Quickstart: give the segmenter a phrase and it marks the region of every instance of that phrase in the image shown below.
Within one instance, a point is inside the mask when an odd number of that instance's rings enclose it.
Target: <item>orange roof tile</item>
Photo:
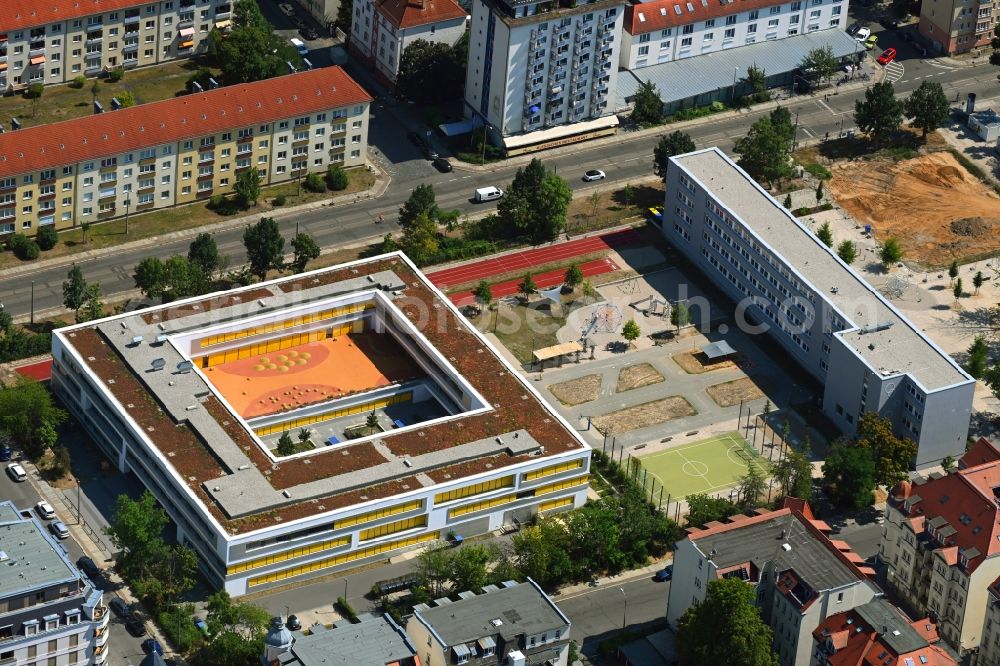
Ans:
[[[910,622],[920,637],[927,641],[926,645],[902,654],[896,654],[888,643],[881,636],[877,627],[870,627],[856,610],[829,615],[812,633],[815,640],[823,646],[829,640],[835,652],[826,656],[828,666],[907,666],[907,658],[924,666],[956,666],[957,662],[942,649],[934,645],[939,639],[936,627],[926,619]]]
[[[624,21],[625,30],[632,35],[652,32],[734,14],[782,4],[782,0],[736,0],[724,3],[720,0],[652,0],[654,1],[627,6]]]
[[[395,26],[402,29],[462,18],[463,19],[469,14],[454,0],[383,0],[375,4],[376,11],[383,15]]]
[[[985,463],[1000,460],[1000,451],[995,444],[981,436],[966,452],[959,461],[961,467],[966,468],[979,465]]]
[[[372,101],[370,95],[339,67],[327,67],[257,82],[232,86],[81,118],[0,134],[0,178],[118,154],[143,148],[211,134],[244,126],[252,126],[323,110]]]
[[[150,0],[1,0],[0,5],[0,32],[19,30],[59,21],[63,21],[99,13],[119,10],[148,4]]]

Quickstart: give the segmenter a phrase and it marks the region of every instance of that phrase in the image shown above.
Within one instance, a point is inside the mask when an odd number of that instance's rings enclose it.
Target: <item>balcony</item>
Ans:
[[[138,23],[131,25],[126,25],[124,29],[124,35],[134,35],[139,33],[140,29]]]
[[[123,61],[123,67],[127,69],[136,67],[138,64],[138,57],[127,58],[127,56]]]
[[[202,174],[197,177],[197,181],[200,183],[201,182],[209,181],[213,179],[214,175],[213,173],[210,173],[206,174]]]
[[[111,207],[111,209],[98,212],[98,219],[102,220],[112,218],[115,214],[115,209]]]
[[[29,50],[29,56],[32,57],[40,55],[44,55],[46,47],[45,42],[43,41],[40,43],[31,43]]]
[[[138,40],[133,42],[125,42],[122,49],[123,53],[132,52],[136,52],[139,47]]]

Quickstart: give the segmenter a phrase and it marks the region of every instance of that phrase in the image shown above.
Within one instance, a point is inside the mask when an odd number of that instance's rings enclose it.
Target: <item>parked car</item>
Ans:
[[[481,188],[476,189],[474,197],[475,202],[480,203],[488,201],[497,200],[503,197],[504,193],[502,189],[492,186]]]
[[[141,647],[144,653],[148,655],[154,652],[159,656],[163,656],[164,652],[162,647],[156,639],[152,638],[148,638],[141,642]]]
[[[901,22],[897,19],[892,17],[888,17],[881,20],[882,25],[887,28],[891,30],[898,30],[901,26]]]
[[[422,147],[423,153],[427,159],[432,160],[437,160],[440,156],[433,147],[426,143]]]
[[[867,27],[863,26],[858,28],[854,36],[857,41],[864,43],[871,35],[871,30]]]
[[[319,38],[319,34],[312,27],[308,26],[303,26],[299,31],[300,34],[305,40],[310,41],[315,40]]]
[[[124,624],[127,632],[135,637],[140,637],[145,636],[147,632],[146,619],[139,611],[133,611]]]
[[[878,36],[873,34],[872,34],[864,40],[864,44],[867,50],[872,50],[876,45],[878,41]]]
[[[881,65],[885,66],[894,61],[896,57],[897,53],[895,49],[890,47],[884,50],[881,55],[877,58],[877,62]]]
[[[128,617],[131,611],[129,604],[118,596],[114,596],[108,603],[108,607],[117,615],[123,618]]]
[[[279,4],[279,8],[285,15],[289,17],[294,16],[295,10],[293,6],[289,3],[286,2]]]
[[[672,564],[667,566],[659,571],[654,575],[654,580],[658,582],[669,581],[672,579],[672,572],[673,568]]]
[[[439,156],[432,161],[433,166],[443,173],[453,172],[453,168],[449,161],[444,158]]]
[[[51,533],[59,539],[62,540],[69,538],[70,534],[65,524],[59,520],[54,520],[53,522],[49,523],[48,528]]]
[[[23,482],[27,480],[27,475],[23,467],[15,462],[7,465],[6,469],[9,476],[16,482]]]
[[[291,631],[297,631],[301,630],[302,626],[300,621],[296,615],[292,614],[288,616],[286,623],[286,627]]]
[[[11,446],[7,445],[2,445],[0,448],[0,461],[10,461],[13,455],[13,450]]]
[[[35,505],[35,509],[40,517],[46,520],[50,520],[56,517],[55,509],[46,501],[42,500]]]
[[[92,579],[100,578],[103,573],[102,571],[90,557],[82,556],[76,562],[78,568],[82,571],[89,577]]]
[[[586,182],[601,180],[606,178],[606,174],[600,170],[593,169],[585,172],[583,179]]]

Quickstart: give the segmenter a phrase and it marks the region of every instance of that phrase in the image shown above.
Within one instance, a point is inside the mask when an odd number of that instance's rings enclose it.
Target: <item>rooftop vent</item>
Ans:
[[[502,620],[498,618],[496,618],[491,620],[491,624],[495,627],[499,627],[503,624]]]
[[[781,547],[785,552],[790,552],[792,548],[791,548],[790,544],[786,543],[783,543]]]

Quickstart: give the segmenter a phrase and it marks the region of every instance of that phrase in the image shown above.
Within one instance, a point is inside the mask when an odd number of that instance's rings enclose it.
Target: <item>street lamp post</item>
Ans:
[[[77,514],[77,524],[80,525],[82,524],[81,511],[81,480],[77,477],[75,477],[77,488],[77,500],[76,504]]]
[[[622,594],[624,599],[623,618],[623,624],[622,629],[624,633],[627,625],[626,621],[627,619],[627,596],[622,586],[618,588]]]
[[[129,213],[131,202],[131,198],[126,198],[125,203],[126,210],[125,223],[125,233],[126,239],[128,235],[129,219]]]

